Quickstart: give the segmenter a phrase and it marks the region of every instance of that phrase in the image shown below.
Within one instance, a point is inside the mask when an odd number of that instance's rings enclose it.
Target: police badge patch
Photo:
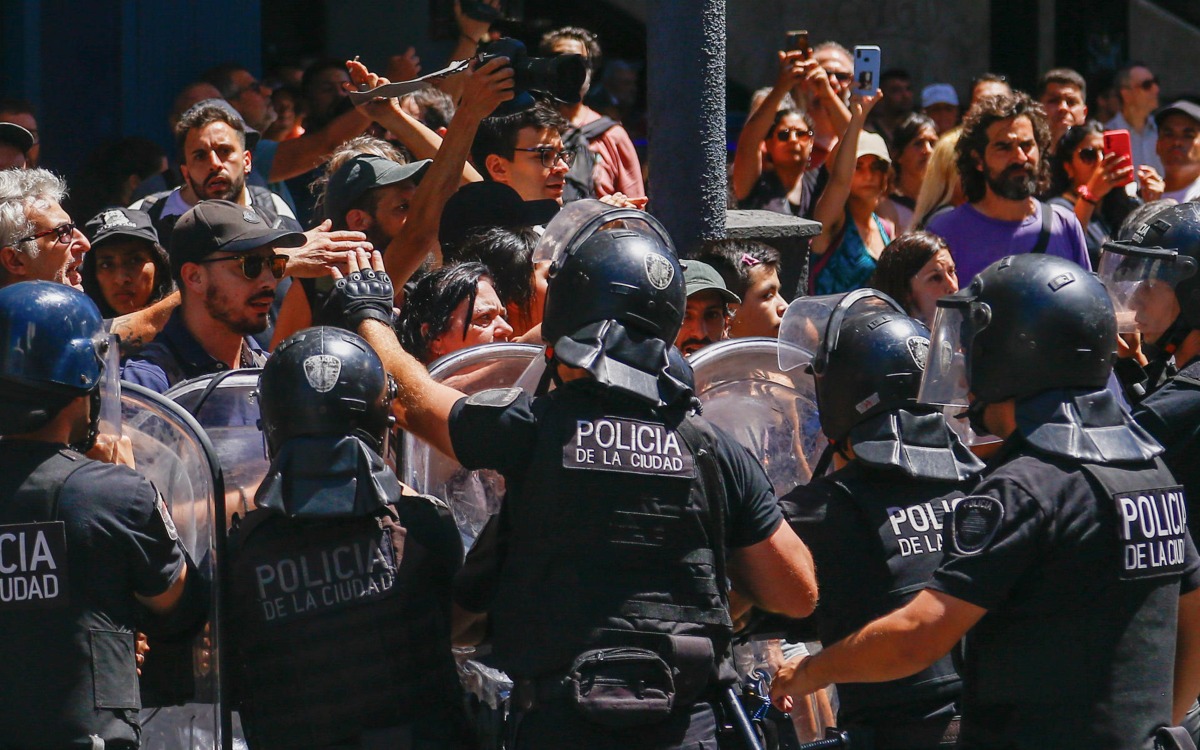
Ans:
[[[906,342],[910,354],[918,368],[923,371],[926,369],[928,353],[930,343],[927,338],[914,336],[908,338]]]
[[[522,388],[496,388],[478,392],[468,397],[467,404],[475,406],[481,406],[497,408],[504,408],[512,404],[522,392]]]
[[[957,552],[964,555],[973,555],[979,553],[990,544],[998,530],[1003,516],[1003,507],[998,499],[988,496],[969,496],[963,498],[954,509],[951,527],[952,542]]]
[[[341,369],[341,362],[336,356],[323,354],[309,357],[303,363],[304,370],[307,381],[311,387],[319,393],[325,393],[329,391],[336,385]]]
[[[658,253],[646,253],[645,258],[645,267],[648,280],[656,289],[663,290],[672,282],[674,275],[674,268],[668,259]]]

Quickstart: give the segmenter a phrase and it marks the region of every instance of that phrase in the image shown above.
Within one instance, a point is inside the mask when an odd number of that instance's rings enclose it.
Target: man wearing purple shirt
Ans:
[[[1035,196],[1046,189],[1048,178],[1047,162],[1041,158],[1049,143],[1049,130],[1042,107],[1025,94],[1019,92],[985,97],[968,113],[957,147],[957,162],[968,202],[928,222],[927,230],[946,239],[956,264],[960,284],[964,286],[985,267],[1007,255],[1031,252],[1043,252],[1064,257],[1090,270],[1083,229],[1072,211],[1037,201]]]

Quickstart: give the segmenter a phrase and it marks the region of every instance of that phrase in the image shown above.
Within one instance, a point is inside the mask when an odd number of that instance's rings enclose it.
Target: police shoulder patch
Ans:
[[[496,408],[505,408],[512,404],[522,394],[522,388],[498,388],[481,391],[468,397],[467,404],[474,406],[480,406]]]
[[[998,530],[1003,517],[1003,506],[999,500],[993,497],[980,495],[963,497],[954,510],[951,530],[952,542],[958,554],[971,555],[979,553],[990,544]]]

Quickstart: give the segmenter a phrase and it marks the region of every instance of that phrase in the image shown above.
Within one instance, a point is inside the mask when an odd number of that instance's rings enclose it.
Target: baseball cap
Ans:
[[[160,240],[147,212],[121,207],[113,207],[102,211],[86,222],[84,232],[93,247],[116,237],[124,237],[144,240],[157,244]]]
[[[1154,113],[1154,118],[1156,125],[1161,125],[1166,116],[1173,113],[1181,113],[1200,123],[1200,106],[1188,100],[1178,100],[1160,109]]]
[[[891,164],[891,158],[885,141],[879,134],[863,131],[859,135],[856,153],[856,159],[866,155],[873,155],[887,163]]]
[[[921,103],[922,109],[937,104],[949,104],[955,106],[959,106],[959,100],[955,89],[950,84],[942,83],[934,83],[924,87],[921,92]]]
[[[526,201],[510,186],[492,181],[484,181],[465,184],[447,201],[441,217],[439,229],[439,241],[444,248],[458,247],[473,231],[495,227],[520,227],[545,225],[557,214],[561,207],[556,200],[548,199]]]
[[[200,101],[193,105],[181,115],[181,119],[188,117],[194,111],[206,107],[214,106],[223,110],[242,124],[245,131],[245,149],[252,152],[261,139],[261,133],[247,124],[239,112],[227,100],[214,98]]]
[[[31,132],[25,128],[14,123],[0,122],[0,142],[9,144],[24,152],[28,151],[34,144],[34,138]]]
[[[406,164],[401,164],[390,159],[368,154],[361,154],[346,161],[329,179],[325,197],[326,217],[336,221],[344,216],[353,204],[367,191],[376,188],[399,183],[411,179],[417,182],[432,162],[428,159]]]
[[[688,260],[681,262],[687,297],[702,291],[711,290],[717,291],[726,302],[740,303],[742,299],[728,289],[720,274],[710,265],[700,261]]]
[[[245,253],[268,244],[273,244],[285,247],[297,247],[306,243],[306,235],[280,227],[271,227],[253,208],[222,200],[207,200],[198,204],[180,217],[171,234],[169,254],[173,274],[177,276],[183,264],[202,260],[214,252]]]

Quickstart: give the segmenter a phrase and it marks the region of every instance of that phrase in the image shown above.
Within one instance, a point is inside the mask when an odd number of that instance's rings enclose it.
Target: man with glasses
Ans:
[[[1182,202],[1200,200],[1200,106],[1187,100],[1179,100],[1155,113],[1152,119],[1158,130],[1156,150],[1164,169],[1165,190],[1162,196]]]
[[[562,135],[570,126],[554,109],[540,103],[515,113],[489,117],[482,120],[471,149],[472,160],[487,179],[511,186],[525,201],[549,199],[562,203],[565,176],[574,162],[575,153],[564,149]]]
[[[225,200],[206,200],[182,215],[172,235],[169,252],[172,274],[181,293],[181,303],[158,336],[122,368],[122,379],[162,392],[182,380],[231,369],[262,366],[267,356],[252,336],[265,330],[278,281],[283,275],[288,259],[276,249],[304,245],[305,234],[271,226],[253,209]]]
[[[1144,165],[1149,165],[1162,175],[1164,166],[1156,151],[1156,144],[1158,136],[1158,123],[1150,116],[1158,108],[1160,88],[1157,77],[1143,64],[1134,61],[1118,70],[1115,80],[1121,103],[1121,111],[1104,126],[1107,130],[1126,129],[1130,135],[1134,168]]]
[[[84,234],[76,228],[61,204],[66,192],[66,184],[61,178],[44,169],[10,169],[0,171],[0,287],[22,281],[41,280],[67,284],[82,291],[82,279],[79,269],[90,246]]]
[[[722,277],[711,265],[695,260],[683,261],[683,274],[687,298],[684,319],[674,343],[686,357],[712,343],[728,339],[731,316],[728,304],[741,304],[741,299],[728,289]]]

